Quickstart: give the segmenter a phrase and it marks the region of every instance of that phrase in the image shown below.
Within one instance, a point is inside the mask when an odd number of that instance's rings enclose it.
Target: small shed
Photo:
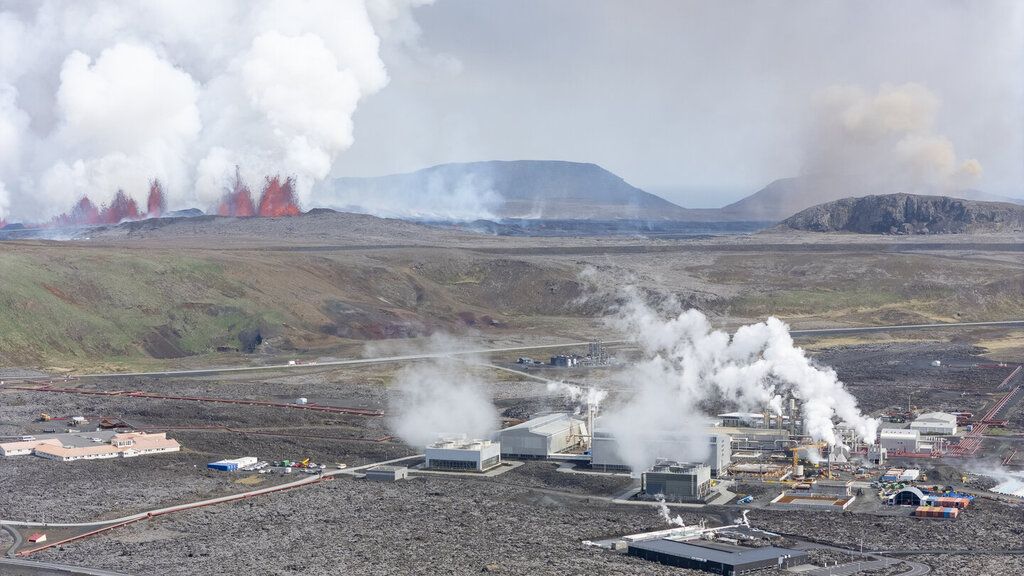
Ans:
[[[365,477],[369,480],[384,481],[396,481],[408,478],[408,468],[404,466],[394,466],[382,465],[367,469]]]
[[[33,543],[41,543],[46,541],[47,537],[45,533],[40,532],[36,532],[31,534],[28,538],[28,542]]]

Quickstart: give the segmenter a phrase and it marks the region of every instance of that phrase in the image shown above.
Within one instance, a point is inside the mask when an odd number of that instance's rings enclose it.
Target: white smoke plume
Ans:
[[[862,415],[855,399],[844,387],[833,370],[815,366],[800,348],[795,346],[785,323],[775,318],[759,323],[742,327],[732,334],[713,329],[707,317],[697,310],[687,310],[667,319],[647,304],[634,291],[620,308],[611,323],[641,346],[643,358],[629,377],[635,390],[606,412],[602,422],[615,436],[634,471],[650,466],[660,456],[679,460],[700,459],[709,449],[706,430],[707,420],[699,405],[706,400],[723,401],[741,410],[760,411],[766,406],[781,415],[783,398],[790,393],[801,403],[805,432],[814,439],[835,445],[841,441],[836,434],[833,418],[855,431],[865,442],[874,443],[879,421]],[[673,436],[690,440],[675,449],[682,454],[659,453],[658,444]]]
[[[22,2],[0,0],[0,177],[9,195],[9,209],[0,206],[0,215],[36,221],[64,211],[86,193],[98,203],[108,202],[119,187],[143,203],[150,179],[163,181],[171,209],[192,205],[207,209],[219,199],[237,163],[245,179],[257,189],[265,174],[295,175],[299,200],[305,204],[315,203],[313,185],[328,175],[337,156],[353,143],[352,116],[361,100],[382,89],[389,81],[375,27],[397,34],[411,27],[408,11],[423,1],[393,0],[218,0],[150,0],[142,3],[99,0]]]
[[[469,438],[489,438],[500,426],[498,413],[488,394],[486,385],[471,374],[464,363],[455,360],[441,358],[422,364],[411,365],[398,372],[392,384],[389,405],[389,424],[393,432],[410,446],[423,447],[438,440],[439,436],[464,435]]]
[[[658,509],[660,517],[668,524],[680,527],[685,527],[686,525],[681,515],[671,516],[670,510],[665,501],[664,496],[659,494],[657,497],[658,505],[659,503]]]
[[[996,463],[989,463],[972,469],[971,473],[990,477],[999,483],[990,489],[993,492],[1013,496],[1024,499],[1024,472],[1018,471],[1010,470]]]
[[[383,217],[408,218],[427,220],[443,220],[466,221],[481,219],[496,219],[498,211],[504,201],[502,195],[494,189],[491,178],[467,171],[457,175],[435,173],[424,179],[411,182],[406,186],[391,187],[378,185],[363,179],[352,179],[326,180],[316,191],[319,203],[324,207],[345,211],[369,213]]]
[[[950,138],[936,132],[936,119],[940,104],[939,98],[922,84],[907,83],[900,85],[882,84],[874,94],[860,86],[834,85],[822,90],[815,99],[815,117],[809,137],[804,168],[806,174],[852,177],[861,194],[873,192],[938,192],[967,187],[976,182],[982,173],[981,163],[974,159],[959,160]]]
[[[585,387],[563,382],[549,382],[547,386],[547,391],[551,393],[559,393],[566,397],[570,402],[576,404],[576,414],[582,413],[590,407],[599,410],[601,403],[608,397],[608,391],[593,387]]]

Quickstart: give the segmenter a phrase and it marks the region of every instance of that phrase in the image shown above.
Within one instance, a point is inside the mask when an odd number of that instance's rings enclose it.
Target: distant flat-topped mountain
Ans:
[[[892,194],[840,199],[806,209],[783,221],[779,228],[819,232],[848,232],[868,234],[933,234],[1019,232],[1024,229],[1024,206],[1012,203],[972,201],[942,196],[925,196],[905,194]]]
[[[851,176],[834,176],[814,175],[775,180],[757,192],[721,209],[722,219],[730,219],[780,221],[805,209],[823,203],[846,198],[866,196],[870,194],[886,194],[907,192],[867,183],[862,179]],[[1021,203],[1019,200],[990,194],[975,189],[964,189],[950,192],[942,192],[945,196],[967,200]]]
[[[618,176],[595,164],[557,161],[519,160],[443,164],[409,173],[370,178],[340,178],[327,182],[321,189],[320,198],[334,194],[330,207],[343,210],[360,208],[375,214],[402,216],[419,216],[427,218],[466,217],[470,220],[485,216],[493,218],[592,219],[692,219],[695,213],[631,185]]]

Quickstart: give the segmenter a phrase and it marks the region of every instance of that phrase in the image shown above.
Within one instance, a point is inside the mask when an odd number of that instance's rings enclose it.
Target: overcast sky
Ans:
[[[856,85],[873,94],[883,84],[921,83],[940,100],[934,131],[951,139],[959,158],[977,158],[984,170],[977,187],[996,194],[1024,197],[1024,3],[1011,1],[756,1],[440,0],[413,12],[421,31],[416,47],[385,42],[384,55],[391,79],[389,86],[360,105],[355,117],[355,144],[334,168],[335,175],[380,175],[444,162],[495,159],[560,159],[598,163],[641,187],[690,207],[717,206],[751,193],[776,178],[798,175],[803,164],[814,96],[832,85]]]

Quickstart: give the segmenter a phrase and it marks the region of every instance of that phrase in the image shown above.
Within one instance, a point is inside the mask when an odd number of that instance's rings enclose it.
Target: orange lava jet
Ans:
[[[166,200],[162,187],[158,179],[154,179],[151,184],[147,202],[147,211],[146,216],[150,218],[155,218],[159,217],[165,212],[167,207]]]
[[[280,176],[267,177],[267,182],[262,193],[259,205],[258,214],[262,217],[272,217],[295,216],[302,213],[295,198],[294,183],[294,178],[287,178],[282,185],[280,181]]]

